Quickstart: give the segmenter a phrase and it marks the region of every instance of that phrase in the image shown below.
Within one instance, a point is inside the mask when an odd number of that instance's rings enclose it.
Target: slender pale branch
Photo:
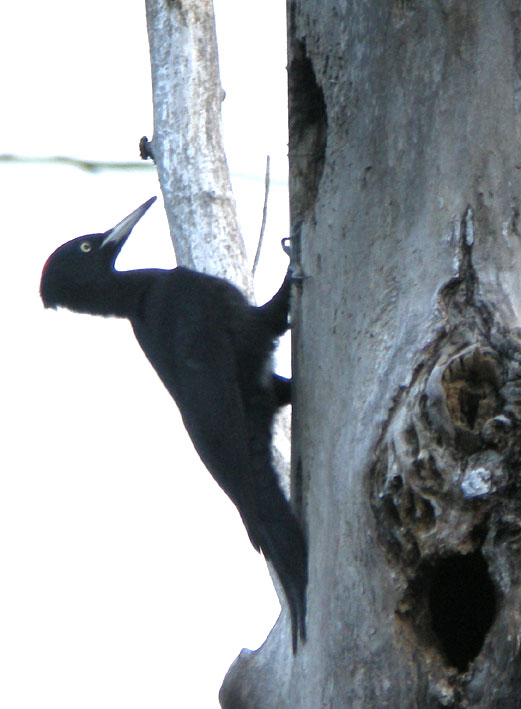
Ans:
[[[168,2],[164,0],[147,0],[146,5],[152,76],[154,111],[154,136],[148,147],[156,163],[178,263],[227,278],[251,294],[251,280],[247,269],[245,248],[240,233],[223,144],[221,126],[221,105],[223,94],[220,82],[214,15],[211,0],[199,0]]]

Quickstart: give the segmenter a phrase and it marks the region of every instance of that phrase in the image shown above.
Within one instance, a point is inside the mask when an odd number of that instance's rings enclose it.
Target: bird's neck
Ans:
[[[152,272],[145,270],[137,270],[133,271],[114,271],[109,279],[81,286],[77,294],[70,294],[67,305],[71,310],[109,317],[131,318],[137,315],[140,311],[142,304],[152,280]]]
[[[115,272],[115,281],[116,287],[113,293],[113,303],[114,311],[112,314],[117,317],[122,317],[131,318],[139,313],[145,296],[152,281],[152,272],[148,270],[136,270],[130,271]]]

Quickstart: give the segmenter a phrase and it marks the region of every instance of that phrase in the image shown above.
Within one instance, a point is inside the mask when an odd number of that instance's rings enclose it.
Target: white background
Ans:
[[[2,358],[2,433],[0,471],[0,708],[13,709],[48,707],[58,709],[217,708],[217,693],[226,670],[243,646],[255,648],[264,640],[280,610],[264,561],[251,547],[236,511],[199,462],[181,425],[177,409],[139,349],[127,322],[43,310],[38,291],[41,268],[48,255],[61,243],[81,234],[105,231],[153,194],[160,194],[154,171],[86,173],[73,167],[0,163]],[[139,137],[152,134],[152,110],[144,4],[136,0],[36,1],[3,3],[0,10],[2,86],[0,152],[31,156],[67,155],[92,160],[136,160]],[[286,96],[285,7],[281,0],[217,0],[216,5],[222,83],[227,95],[223,108],[226,147],[244,234],[252,260],[262,214],[266,153],[272,158],[272,182],[265,254],[260,266],[258,295],[260,303],[275,292],[287,264],[278,243],[288,232],[286,184]],[[135,230],[118,261],[118,268],[175,265],[160,199]]]

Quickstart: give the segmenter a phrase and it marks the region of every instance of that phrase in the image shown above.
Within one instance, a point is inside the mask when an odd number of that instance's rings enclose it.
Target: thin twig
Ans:
[[[265,191],[261,226],[258,244],[252,268],[252,276],[256,275],[255,274],[260,256],[266,223],[267,217],[268,198],[270,185],[270,156],[267,155],[266,163],[265,184]]]

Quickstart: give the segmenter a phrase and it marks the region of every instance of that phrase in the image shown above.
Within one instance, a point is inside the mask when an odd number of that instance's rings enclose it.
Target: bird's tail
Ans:
[[[278,406],[290,397],[291,382],[280,378],[273,380],[271,391],[245,381],[242,389],[246,402],[246,410],[251,412],[247,421],[250,474],[236,477],[238,485],[236,502],[252,543],[271,563],[281,584],[289,607],[292,631],[293,651],[296,652],[299,637],[303,642],[306,637],[306,592],[308,577],[308,563],[306,542],[300,525],[278,483],[278,477],[272,463],[271,444],[271,426],[273,415]]]
[[[297,650],[299,636],[303,642],[306,638],[306,591],[308,575],[307,564],[307,548],[303,533],[298,522],[276,480],[272,478],[266,487],[260,490],[257,485],[254,511],[247,505],[242,511],[243,520],[253,545],[262,552],[267,561],[271,562],[283,589],[289,608],[291,621],[293,652]],[[250,515],[245,511],[249,509],[254,513]]]
[[[267,505],[268,513],[268,518],[260,521],[260,546],[265,558],[272,563],[283,589],[289,608],[291,620],[293,653],[296,653],[299,637],[304,642],[306,638],[306,592],[308,576],[306,543],[300,526],[280,488],[277,486],[270,494],[270,499]]]

